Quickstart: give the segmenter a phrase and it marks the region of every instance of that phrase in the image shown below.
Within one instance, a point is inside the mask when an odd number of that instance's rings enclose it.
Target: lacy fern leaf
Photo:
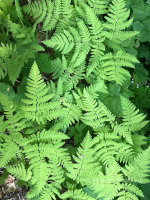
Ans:
[[[137,108],[129,101],[129,100],[124,97],[121,97],[121,101],[123,109],[123,125],[127,127],[130,132],[138,131],[139,130],[145,126],[148,122],[149,121],[144,120],[146,116],[143,114],[138,112],[140,111],[135,109]]]
[[[107,38],[111,41],[115,43],[120,43],[127,39],[128,39],[136,35],[138,33],[134,31],[125,31],[125,29],[129,27],[132,24],[133,20],[132,18],[128,20],[129,14],[130,16],[130,11],[125,8],[125,1],[123,0],[114,0],[111,2],[113,3],[109,5],[109,11],[108,16],[105,17],[105,18],[107,21],[108,22],[103,25],[106,29],[105,36]],[[111,45],[111,42],[110,43]]]
[[[38,68],[36,63],[34,63],[31,70],[27,84],[28,85],[26,88],[28,93],[25,94],[27,98],[22,100],[23,104],[22,109],[25,116],[28,120],[36,121],[38,123],[45,123],[45,119],[46,120],[50,119],[51,120],[58,117],[60,114],[58,110],[56,113],[56,108],[59,106],[60,102],[48,102],[55,95],[51,94],[48,94],[48,88],[42,79]],[[32,106],[32,110],[31,108]]]

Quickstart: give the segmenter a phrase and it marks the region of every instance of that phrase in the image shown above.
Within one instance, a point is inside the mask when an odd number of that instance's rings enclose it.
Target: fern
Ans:
[[[20,180],[27,181],[31,179],[32,174],[30,170],[27,171],[23,163],[19,163],[15,166],[7,166],[7,170],[8,172],[16,177]]]
[[[103,58],[102,57],[102,62],[100,67],[104,68],[103,69],[104,76],[106,77],[106,80],[113,81],[114,81],[118,84],[122,85],[123,83],[126,79],[131,77],[130,73],[121,66],[123,66],[127,67],[134,68],[134,64],[133,66],[132,62],[137,63],[138,63],[137,59],[133,56],[122,51],[117,51],[113,56],[112,53],[105,54]]]
[[[45,0],[41,2],[40,1],[36,1],[31,4],[26,5],[23,7],[23,11],[28,14],[30,15],[36,20],[35,25],[35,26],[40,23],[43,22],[43,27],[41,28],[45,31],[54,29],[57,26],[56,32],[59,32],[66,27],[72,23],[71,17],[73,16],[73,9],[71,5],[69,0],[65,1],[55,0],[57,1],[53,2],[49,0]],[[65,21],[65,25],[64,23]]]
[[[55,109],[59,106],[60,102],[54,102],[56,103],[51,102],[47,102],[55,95],[51,94],[48,94],[48,89],[41,76],[38,68],[36,64],[37,63],[34,63],[27,83],[27,91],[26,95],[27,99],[22,100],[23,104],[22,109],[26,118],[29,120],[35,121],[38,123],[45,123],[45,120],[51,120],[56,118],[60,115],[59,113],[59,109],[56,113]],[[32,106],[32,110],[31,108]]]
[[[147,123],[143,121],[145,116],[135,111],[135,107],[124,97],[121,97],[123,112],[123,119],[119,120],[109,111],[103,103],[98,100],[97,92],[99,91],[96,85],[88,87],[82,91],[73,94],[78,104],[77,106],[73,100],[69,103],[64,100],[60,102],[60,97],[64,94],[61,85],[61,78],[56,89],[54,82],[48,86],[43,81],[36,63],[34,62],[27,81],[27,86],[26,99],[22,99],[22,103],[18,109],[15,105],[8,97],[1,93],[0,98],[0,102],[3,106],[4,110],[5,118],[1,118],[2,130],[0,139],[1,143],[0,148],[0,154],[1,158],[0,167],[6,166],[6,170],[17,178],[29,184],[30,188],[26,198],[31,199],[35,197],[39,200],[46,199],[56,199],[56,197],[63,199],[67,198],[80,199],[93,199],[93,197],[82,188],[87,187],[98,199],[103,197],[109,200],[115,198],[122,199],[126,196],[133,200],[138,198],[135,196],[143,196],[142,191],[133,183],[148,183],[149,161],[149,148],[143,151],[141,147],[144,143],[144,138],[139,136],[132,137],[131,132],[135,130],[125,123],[129,115],[133,116],[135,119],[140,117],[138,131]],[[68,140],[68,136],[65,134],[67,127],[79,120],[92,127],[93,137],[88,132],[81,144],[77,149],[76,155],[70,156],[67,148],[64,148],[65,140]],[[66,192],[61,193],[62,185],[70,179],[73,187],[68,188]],[[47,121],[51,121],[51,125],[47,125]],[[77,184],[81,185],[78,189]],[[97,97],[96,101],[93,97]],[[8,131],[7,135],[4,131]],[[143,164],[142,168],[139,166]]]
[[[125,29],[129,27],[132,24],[133,20],[132,18],[128,20],[129,14],[130,16],[130,11],[125,8],[125,1],[123,0],[114,0],[111,2],[113,3],[109,5],[109,11],[108,16],[105,17],[105,18],[107,21],[108,22],[104,24],[104,26],[106,29],[105,34],[104,32],[105,37],[109,39],[110,40],[108,44],[109,44],[110,47],[113,43],[120,43],[136,35],[138,33],[134,31],[125,31]]]
[[[77,158],[76,156],[73,156],[73,157],[76,162],[76,164],[74,164],[73,169],[68,175],[70,178],[77,181],[77,183],[81,182],[83,186],[84,185],[90,183],[91,177],[96,174],[97,174],[100,169],[99,165],[98,167],[98,162],[96,162],[97,158],[94,151],[93,151],[92,147],[94,144],[91,137],[89,133],[88,133],[84,139],[84,140],[82,143],[80,148],[78,148]]]
[[[0,0],[0,18],[5,19],[6,19],[8,14],[9,14],[10,9],[12,8],[12,3],[13,5],[14,0]]]
[[[63,103],[64,107],[65,106],[62,110],[63,113],[61,117],[60,116],[60,120],[61,120],[64,127],[69,127],[69,125],[73,125],[71,124],[75,123],[75,119],[77,121],[79,121],[79,120],[81,116],[81,111],[79,107],[75,105],[64,102]]]
[[[149,174],[148,175],[149,171],[149,154],[150,148],[147,149],[137,155],[131,163],[127,165],[126,164],[124,169],[122,169],[122,170],[125,175],[126,176],[127,176],[129,180],[134,181],[138,183],[148,183],[149,181],[149,176],[148,178]],[[142,166],[141,164],[142,162]]]
[[[58,199],[91,200],[123,200],[128,199],[133,200],[142,199],[144,195],[138,184],[149,183],[150,161],[149,157],[150,149],[147,134],[149,126],[145,110],[148,106],[141,106],[143,110],[137,109],[139,105],[137,95],[142,96],[141,83],[139,93],[134,89],[140,82],[131,83],[135,72],[137,76],[139,60],[134,56],[138,54],[136,49],[138,42],[135,37],[137,33],[130,28],[133,22],[124,0],[73,0],[42,0],[29,1],[25,6],[22,0],[18,8],[18,1],[9,1],[0,0],[0,34],[0,78],[3,82],[0,85],[0,168],[3,168],[2,182],[9,173],[29,188],[26,197],[30,200],[54,200]],[[8,80],[12,83],[12,87],[8,84]],[[148,73],[143,79],[148,79]],[[132,98],[133,103],[128,99]],[[131,44],[132,48],[128,48]]]
[[[11,46],[13,45],[10,45],[6,44],[8,45],[1,44],[0,49],[0,79],[4,79],[6,76],[8,71],[8,67],[10,70],[9,66],[11,66],[12,60],[14,63],[14,61],[16,62],[15,58],[16,56],[16,47]]]
[[[70,198],[74,200],[93,200],[96,198],[93,198],[84,193],[81,189],[77,189],[73,191],[68,191],[64,193],[61,195],[61,199],[65,199]]]
[[[147,120],[143,121],[145,117],[145,115],[141,113],[137,113],[140,111],[138,110],[136,110],[135,106],[126,99],[127,98],[121,97],[121,100],[123,108],[123,125],[126,126],[129,131],[134,132],[132,131],[137,131],[144,127],[148,122]]]
[[[77,24],[79,28],[79,31],[72,27],[69,27],[69,30],[64,30],[63,33],[57,34],[57,31],[50,40],[43,41],[44,44],[49,47],[53,47],[57,50],[63,51],[62,52],[62,54],[66,54],[70,52],[71,52],[72,49],[75,48],[75,51],[73,56],[71,62],[75,62],[74,64],[74,68],[75,66],[79,66],[84,60],[90,49],[90,45],[89,40],[90,42],[90,36],[89,32],[87,28],[82,20],[80,20]],[[77,59],[78,57],[78,61],[76,61]]]
[[[110,121],[112,124],[115,119],[114,117],[105,106],[102,102],[99,102],[97,105],[97,102],[92,98],[90,96],[85,90],[83,94],[83,105],[84,109],[87,113],[84,114],[82,118],[83,122],[88,125],[93,126],[91,127],[96,128],[104,125],[104,122]]]

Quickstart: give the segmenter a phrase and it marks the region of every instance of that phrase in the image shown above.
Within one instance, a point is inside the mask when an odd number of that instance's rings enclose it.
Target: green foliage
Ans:
[[[0,178],[2,183],[8,174],[12,175],[23,185],[27,186],[28,190],[26,197],[30,200],[54,200],[58,199],[91,200],[140,200],[148,198],[145,189],[149,183],[150,167],[150,140],[148,133],[150,129],[149,120],[150,97],[148,64],[150,63],[149,52],[149,35],[148,31],[149,11],[149,1],[123,0],[66,0],[20,1],[16,0],[8,1],[0,0],[0,135],[0,166],[3,170],[3,174]]]

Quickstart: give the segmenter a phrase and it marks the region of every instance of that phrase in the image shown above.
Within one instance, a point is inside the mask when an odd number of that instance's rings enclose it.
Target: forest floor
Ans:
[[[0,186],[0,200],[27,200],[25,196],[26,196],[27,191],[25,187],[20,187],[15,184],[17,183],[14,177],[10,175],[9,175],[7,179],[5,180],[4,184]]]

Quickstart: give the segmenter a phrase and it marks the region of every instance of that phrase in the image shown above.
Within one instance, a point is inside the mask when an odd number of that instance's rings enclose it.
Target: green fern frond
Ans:
[[[56,112],[56,108],[58,108],[60,104],[60,102],[48,102],[53,98],[54,94],[48,94],[48,88],[42,79],[42,77],[36,63],[34,63],[31,69],[31,71],[29,77],[27,81],[27,86],[26,88],[28,93],[25,93],[25,94],[27,98],[22,100],[23,104],[22,108],[24,116],[29,120],[35,121],[38,123],[45,123],[45,120],[51,120],[58,117],[60,114],[59,110],[57,111]]]
[[[33,58],[35,56],[35,52],[39,51],[40,50],[44,50],[39,46],[41,45],[36,44],[35,39],[36,38],[30,37],[33,35],[28,33],[29,30],[20,25],[20,26],[14,23],[13,22],[13,30],[10,31],[13,31],[14,37],[23,37],[25,41],[21,42],[17,41],[18,43],[20,43],[15,46],[11,44],[5,44],[7,45],[1,44],[0,47],[0,79],[2,78],[4,79],[8,73],[9,80],[14,84],[15,81],[18,77],[25,63],[28,62],[29,58]],[[20,33],[23,34],[19,36],[19,33],[21,27],[23,31],[24,29],[24,33]],[[17,26],[16,30],[15,28],[14,27],[16,27]],[[25,46],[22,44],[26,44]]]
[[[102,93],[107,93],[107,87],[104,82],[103,80],[99,80],[97,83],[92,84],[88,87],[86,87],[86,91],[90,94],[90,96],[94,98],[98,98],[99,96],[100,91]]]
[[[23,163],[19,163],[15,166],[8,166],[6,167],[7,171],[18,179],[24,181],[29,181],[31,178],[32,174],[30,170],[26,170],[26,169]]]
[[[26,127],[25,120],[22,120],[22,117],[20,113],[17,109],[13,102],[8,98],[9,97],[0,92],[0,102],[4,109],[4,113],[6,117],[7,120],[5,121],[5,125],[7,129],[9,132],[9,134],[13,135],[14,138],[15,136],[15,132],[17,137],[18,134],[20,130],[21,131],[24,128]]]
[[[25,152],[27,158],[30,159],[29,165],[30,164],[29,170],[31,170],[32,174],[32,176],[30,182],[32,186],[30,190],[27,195],[27,199],[28,198],[38,197],[38,199],[41,199],[45,197],[50,197],[55,199],[55,194],[59,195],[59,193],[58,188],[60,191],[61,187],[60,184],[64,181],[63,174],[64,173],[61,167],[59,166],[58,161],[56,156],[52,155],[52,151],[48,162],[45,161],[45,158],[51,150],[52,146],[50,145],[45,145],[41,143],[42,144],[36,145],[37,144],[32,145],[28,145],[24,151],[24,154]]]
[[[29,165],[30,163],[30,165],[28,169],[32,172],[32,176],[30,182],[31,185],[34,185],[34,189],[31,189],[28,194],[28,197],[33,198],[31,197],[37,196],[41,192],[43,188],[46,184],[46,182],[48,179],[50,171],[48,163],[47,164],[41,154],[39,147],[37,144],[33,144],[35,145],[27,145],[23,152],[25,153],[26,157],[26,158],[30,159]]]
[[[15,141],[12,140],[14,139],[8,138],[7,137],[7,141],[4,142],[6,143],[3,143],[1,148],[0,149],[1,153],[0,151],[0,166],[1,168],[5,166],[11,161],[16,158],[16,153],[19,153],[20,152],[19,148],[19,144],[18,146]]]
[[[129,183],[124,183],[126,184],[122,184],[122,190],[117,194],[118,200],[130,199],[133,200],[138,200],[137,196],[144,197],[142,192],[139,188],[134,185]]]
[[[46,46],[54,48],[62,52],[62,54],[66,54],[72,51],[73,47],[74,49],[73,56],[71,62],[74,62],[74,67],[77,66],[79,66],[85,59],[90,49],[90,44],[89,42],[91,38],[90,37],[89,31],[88,29],[82,20],[80,20],[77,22],[78,30],[75,29],[77,28],[72,27],[68,27],[68,30],[62,30],[64,31],[58,34],[57,31],[50,40],[46,40],[42,42],[46,45]]]
[[[23,26],[22,24],[18,24],[10,21],[9,24],[9,29],[13,36],[14,40],[16,40],[17,45],[19,46],[26,45],[30,43],[32,43],[32,41],[34,37],[34,29],[30,27]],[[38,47],[38,44],[37,45]]]
[[[81,116],[81,111],[79,107],[77,105],[64,102],[63,103],[64,108],[62,110],[62,116],[61,114],[60,120],[62,123],[64,127],[68,127],[73,124],[76,122],[74,121],[79,121],[79,120]]]
[[[61,194],[60,198],[63,199],[69,199],[67,198],[74,200],[92,200],[96,199],[89,196],[85,193],[84,193],[82,189],[77,189],[73,191],[68,191],[62,194]]]
[[[105,174],[101,172],[96,176],[92,178],[91,179],[91,183],[88,187],[96,194],[97,199],[99,199],[103,198],[107,200],[110,200],[115,198],[122,187],[122,186],[121,182],[123,181],[123,177],[121,173],[120,175],[120,166],[116,164],[113,164],[106,168],[105,173]]]
[[[118,135],[122,137],[126,140],[126,142],[132,145],[133,144],[132,137],[130,131],[126,128],[128,127],[121,125],[123,124],[117,125],[117,123],[114,127],[114,132]]]
[[[36,21],[34,26],[36,27],[36,25],[42,22],[43,22],[43,27],[41,28],[45,31],[54,29],[62,16],[61,17],[61,13],[64,17],[65,18],[67,10],[67,8],[71,8],[67,6],[69,2],[64,2],[66,3],[59,1],[61,0],[55,0],[57,1],[53,2],[50,0],[46,0],[42,1],[34,1],[33,3],[23,6],[23,11],[33,17]],[[59,25],[59,30],[61,26],[62,28],[62,24],[61,21]],[[69,18],[69,20],[72,15],[70,14],[68,18]],[[64,21],[65,21],[65,19],[61,20]],[[69,22],[68,23],[69,25]]]
[[[61,11],[61,1],[60,0],[56,0],[55,2],[54,0],[53,12],[52,13],[52,17],[48,19],[50,19],[50,20],[48,24],[44,29],[45,30],[53,30],[51,29],[55,28],[56,24],[58,21],[60,17]]]
[[[132,135],[133,147],[135,154],[136,156],[139,152],[140,154],[143,150],[143,147],[142,149],[143,145],[147,145],[147,141],[145,140],[147,140],[146,136],[138,134],[134,134]]]
[[[70,26],[73,26],[75,24],[74,20],[72,20],[75,16],[75,11],[72,5],[71,4],[71,0],[62,0],[61,3],[61,12],[59,20],[56,27],[56,33],[59,33],[66,29]]]
[[[94,143],[89,133],[87,133],[87,134],[82,143],[81,142],[81,147],[78,148],[77,156],[73,156],[73,160],[74,159],[76,163],[74,165],[72,170],[67,174],[71,179],[76,180],[79,184],[79,182],[83,184],[88,184],[91,182],[91,178],[92,176],[97,174],[101,167],[99,166],[98,165],[97,158],[95,154],[95,150],[94,152],[92,148],[94,144]]]
[[[124,175],[128,177],[128,180],[136,182],[142,184],[148,183],[150,181],[149,177],[149,173],[148,175],[150,168],[150,148],[147,148],[147,149],[137,155],[130,164],[124,166],[126,167],[122,169],[122,171],[124,174]]]
[[[135,155],[134,151],[133,150],[132,145],[126,144],[122,142],[118,142],[120,143],[116,145],[117,149],[116,154],[116,159],[121,162],[126,163],[128,163],[132,161]]]
[[[57,34],[53,36],[50,40],[46,40],[41,43],[43,43],[47,46],[53,48],[57,50],[62,51],[62,54],[66,54],[70,52],[73,48],[75,45],[73,36],[66,30],[62,31],[65,33],[60,33],[59,35]]]
[[[8,14],[9,14],[9,12],[11,9],[12,5],[14,1],[15,0],[0,0],[0,18],[5,19],[6,19]]]
[[[64,93],[63,82],[61,78],[59,78],[57,84],[57,86],[51,79],[50,84],[48,82],[49,91],[54,94],[55,94],[55,98],[54,96],[53,99],[54,101],[61,97],[61,95],[62,97]]]
[[[37,24],[43,21],[46,16],[47,12],[49,12],[48,15],[50,18],[52,14],[51,12],[52,12],[53,5],[52,7],[52,2],[47,0],[45,0],[41,2],[40,1],[36,1],[31,4],[30,4],[23,6],[23,11],[28,14],[30,14],[35,20],[36,18],[36,24]],[[46,17],[45,21],[49,20]]]
[[[102,1],[104,0],[101,1],[97,0],[87,0],[88,5],[93,9],[95,14],[98,15],[106,14],[108,11],[107,9],[108,5],[108,1],[106,0]]]
[[[123,112],[122,111],[123,117],[123,122],[122,124],[127,127],[130,132],[138,131],[139,130],[143,128],[148,122],[149,121],[144,120],[146,116],[143,114],[141,112],[140,114],[138,108],[136,111],[136,107],[126,98],[122,96],[121,99],[121,101]]]
[[[133,18],[131,18],[128,20],[130,13],[130,11],[125,8],[125,1],[123,0],[113,0],[109,7],[109,11],[108,16],[105,17],[105,18],[107,21],[108,22],[102,25],[106,28],[106,32],[104,32],[105,37],[109,39],[111,41],[113,41],[117,43],[121,43],[123,41],[136,35],[138,33],[134,31],[127,31],[126,33],[125,29],[129,27],[132,23],[133,22]]]
[[[105,122],[110,122],[112,124],[114,122],[115,118],[102,102],[99,101],[98,103],[90,96],[86,90],[84,90],[83,97],[83,103],[84,109],[86,112],[81,119],[86,124],[94,128],[101,127],[103,126]]]
[[[94,70],[101,60],[101,58],[104,54],[105,47],[103,43],[104,39],[105,39],[102,33],[103,28],[101,23],[96,16],[91,8],[86,4],[82,4],[84,11],[85,9],[86,17],[86,22],[88,26],[91,37],[91,44],[90,42],[91,48],[91,55],[89,61],[89,65],[87,69],[87,76]]]
[[[12,62],[16,55],[16,47],[11,46],[13,45],[7,45],[9,44],[4,45],[2,42],[0,45],[0,79],[4,79],[6,76],[8,72],[8,68]]]
[[[76,87],[80,80],[84,78],[85,74],[84,76],[85,67],[85,63],[84,63],[79,66],[75,66],[74,63],[72,63],[63,56],[62,55],[62,60],[58,59],[54,60],[54,62],[52,62],[52,66],[51,71],[53,78],[53,79],[57,79],[61,78],[62,84],[63,82],[63,87],[64,93],[69,91],[74,88],[76,88]]]
[[[111,53],[105,54],[102,59],[101,66],[99,66],[103,68],[103,73],[107,80],[111,81],[115,81],[117,83],[121,85],[123,84],[127,77],[131,77],[130,73],[125,69],[123,67],[135,68],[134,67],[133,63],[138,63],[138,61],[134,56],[129,54],[122,51],[117,51],[114,55]]]
[[[22,140],[23,139],[21,133],[19,132],[23,130],[22,129],[26,128],[26,122],[21,115],[19,111],[11,100],[7,96],[2,93],[0,93],[0,102],[4,109],[4,112],[6,119],[3,123],[2,126],[3,130],[5,130],[7,131],[7,135],[5,132],[1,133],[1,136],[0,136],[3,141],[3,142],[1,145],[1,150],[0,158],[1,156],[0,162],[0,166],[3,167],[9,163],[12,159],[15,159],[17,152],[19,155],[20,149],[19,151],[19,146]]]
[[[95,146],[95,150],[97,153],[97,155],[101,162],[102,162],[107,166],[112,165],[117,162],[116,161],[115,155],[117,155],[118,154],[116,150],[116,146],[118,146],[116,140],[115,142],[116,137],[117,136],[111,133],[99,133],[99,134],[96,139],[97,141],[97,145]]]
[[[44,142],[48,142],[49,143],[53,141],[62,140],[68,139],[68,136],[67,136],[61,132],[59,132],[48,130],[46,130],[42,129],[44,130],[37,132],[37,134],[33,134],[26,139],[24,139],[23,144],[24,145]]]

